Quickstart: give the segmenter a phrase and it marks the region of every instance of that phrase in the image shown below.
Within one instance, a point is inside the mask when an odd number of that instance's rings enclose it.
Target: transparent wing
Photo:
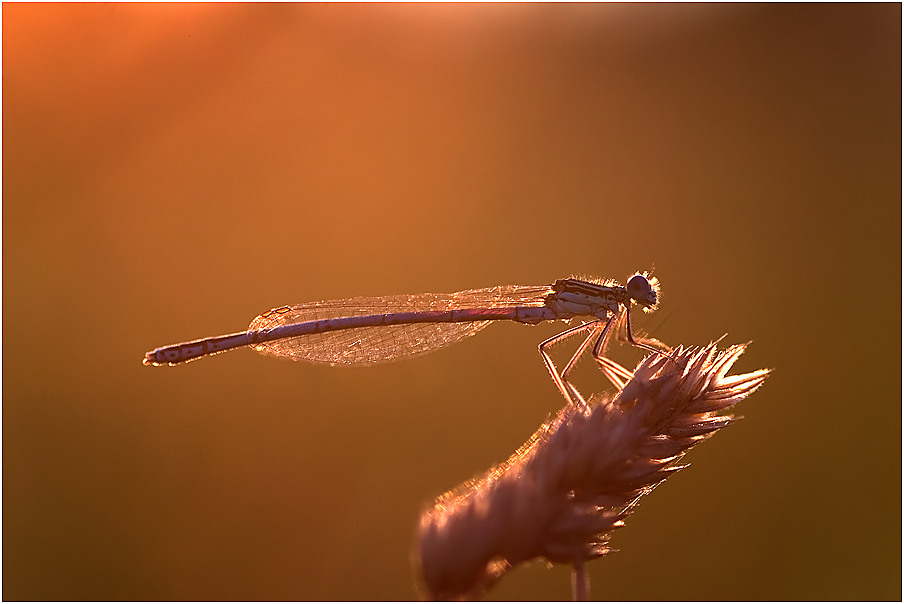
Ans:
[[[421,323],[347,329],[288,338],[253,346],[257,351],[270,355],[332,365],[343,364],[377,364],[428,353],[473,335],[487,326],[491,321],[475,321],[459,323]],[[543,306],[546,295],[553,291],[547,286],[497,286],[490,288],[469,290],[448,294],[424,294],[358,298],[317,302],[274,309],[257,317],[250,325],[249,330],[262,330],[284,325],[326,319],[355,316],[478,308],[498,308],[522,306]]]

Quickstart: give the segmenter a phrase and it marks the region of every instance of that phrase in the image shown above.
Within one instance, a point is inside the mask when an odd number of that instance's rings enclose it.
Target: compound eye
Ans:
[[[626,285],[626,289],[629,295],[638,303],[644,306],[651,306],[656,304],[656,294],[650,282],[644,275],[636,274],[629,279]]]

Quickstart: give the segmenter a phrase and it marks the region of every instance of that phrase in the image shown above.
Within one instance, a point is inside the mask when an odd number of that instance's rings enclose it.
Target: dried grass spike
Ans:
[[[587,597],[589,588],[583,564],[609,552],[608,541],[613,531],[622,525],[642,497],[682,466],[678,462],[688,450],[734,420],[723,412],[756,390],[769,374],[769,369],[728,377],[727,373],[746,348],[737,344],[721,352],[712,344],[701,349],[676,348],[671,359],[654,354],[641,361],[630,380],[612,401],[594,396],[589,411],[572,404],[564,408],[505,463],[440,498],[421,518],[414,556],[424,595],[435,600],[477,598],[514,566],[536,558],[574,565],[575,597]]]

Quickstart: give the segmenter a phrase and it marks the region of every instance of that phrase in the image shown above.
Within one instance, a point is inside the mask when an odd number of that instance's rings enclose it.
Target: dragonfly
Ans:
[[[631,307],[636,304],[648,313],[657,308],[660,296],[658,280],[645,273],[635,273],[622,285],[613,280],[566,278],[545,286],[498,286],[446,294],[425,294],[354,298],[322,301],[274,308],[256,317],[246,331],[161,347],[146,353],[143,365],[175,365],[249,345],[262,354],[330,365],[369,365],[391,362],[432,352],[476,334],[494,321],[507,320],[529,325],[585,317],[589,320],[545,340],[538,345],[539,352],[557,387],[567,400],[573,400],[570,388],[566,386],[568,375],[592,342],[593,356],[602,360],[614,320],[624,315],[627,340],[634,346],[659,354],[663,352],[649,344],[656,341],[633,337],[631,325]],[[582,331],[590,333],[562,371],[557,370],[548,352],[551,346]]]

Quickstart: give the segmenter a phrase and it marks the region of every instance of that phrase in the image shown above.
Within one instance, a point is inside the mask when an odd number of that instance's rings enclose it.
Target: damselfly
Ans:
[[[264,354],[331,365],[365,365],[389,362],[430,352],[475,334],[495,320],[508,320],[526,324],[585,317],[591,320],[541,342],[539,351],[559,390],[570,400],[569,392],[562,383],[579,357],[595,338],[594,357],[601,358],[613,322],[624,308],[627,340],[634,345],[657,353],[661,351],[633,337],[630,316],[632,302],[649,312],[657,307],[659,296],[658,280],[642,272],[630,277],[624,287],[611,280],[560,279],[550,286],[499,286],[447,294],[428,294],[357,298],[325,301],[275,308],[255,318],[247,331],[163,347],[147,353],[143,361],[145,365],[173,365],[248,345]],[[552,345],[582,330],[588,330],[590,334],[560,374],[546,350]]]

